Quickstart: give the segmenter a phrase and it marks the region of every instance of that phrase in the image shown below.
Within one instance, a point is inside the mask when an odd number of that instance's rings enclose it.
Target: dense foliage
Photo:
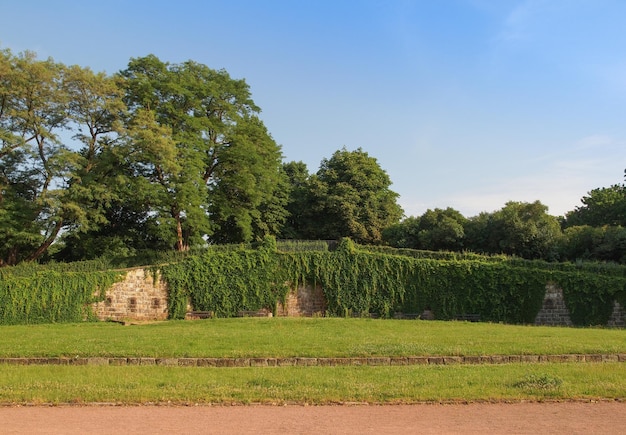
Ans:
[[[67,66],[49,59],[41,61],[32,52],[16,55],[4,49],[0,54],[0,266],[52,257],[64,261],[95,258],[101,256],[133,256],[140,252],[173,249],[184,250],[207,242],[240,242],[278,233],[286,216],[285,206],[289,192],[280,146],[276,144],[258,116],[260,109],[254,104],[247,83],[192,61],[176,64],[165,63],[152,55],[131,60],[127,69],[111,76],[76,66]]]
[[[310,239],[337,239],[348,236],[359,243],[382,244],[382,233],[385,228],[398,222],[402,215],[402,210],[397,203],[398,194],[390,189],[391,181],[388,175],[379,165],[376,159],[370,156],[360,148],[354,151],[349,151],[344,148],[333,154],[331,158],[322,160],[320,168],[316,174],[310,176],[306,167],[302,162],[285,164],[284,169],[288,176],[293,193],[287,206],[290,215],[282,233],[282,237]]]
[[[5,49],[0,52],[0,266],[35,260],[75,261],[100,257],[130,257],[174,249],[182,252],[205,244],[250,242],[271,234],[289,238],[332,239],[348,236],[365,243],[381,243],[381,230],[400,219],[402,211],[396,202],[398,195],[389,189],[391,180],[375,159],[362,151],[339,150],[329,159],[323,159],[319,172],[311,177],[303,164],[292,162],[283,165],[281,149],[265,128],[246,82],[190,60],[176,65],[162,61],[153,55],[131,59],[126,69],[110,76],[77,66],[67,66],[51,59],[39,60],[31,53],[16,55]]]
[[[104,300],[105,291],[125,275],[121,272],[103,271],[97,261],[92,263],[80,263],[42,267],[36,266],[22,266],[0,269],[0,324],[23,324],[69,322],[75,322],[93,319],[92,303]]]
[[[547,283],[552,281],[563,287],[573,320],[578,325],[606,324],[614,299],[625,303],[626,273],[623,267],[567,265],[502,257],[483,257],[472,254],[465,256],[451,253],[445,258],[429,258],[426,252],[409,255],[410,250],[384,253],[365,247],[357,247],[348,239],[344,239],[335,251],[277,252],[267,243],[259,250],[240,250],[228,252],[208,252],[201,257],[191,257],[181,263],[163,267],[163,274],[171,288],[170,313],[173,318],[183,317],[188,298],[195,309],[212,311],[219,316],[232,316],[242,310],[275,309],[276,303],[284,300],[289,287],[302,283],[316,283],[322,285],[328,304],[328,316],[368,315],[373,313],[390,318],[395,312],[418,313],[429,307],[439,319],[451,319],[466,313],[480,314],[482,320],[511,323],[532,323],[541,307]]]
[[[392,247],[425,250],[471,252],[494,255],[503,254],[532,259],[566,262],[585,260],[626,263],[626,186],[615,185],[608,188],[595,189],[581,199],[584,205],[560,218],[549,215],[547,207],[538,201],[528,203],[509,201],[502,209],[492,212],[484,212],[474,217],[466,218],[453,208],[428,210],[422,216],[410,216],[398,223],[388,226],[383,232],[383,241]]]

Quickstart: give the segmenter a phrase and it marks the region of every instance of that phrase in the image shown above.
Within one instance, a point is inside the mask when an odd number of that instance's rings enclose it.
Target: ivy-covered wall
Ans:
[[[356,246],[348,239],[342,240],[335,250],[287,252],[277,249],[275,240],[269,238],[259,248],[213,249],[172,264],[151,268],[152,277],[159,271],[168,288],[167,305],[168,318],[183,319],[190,303],[194,310],[211,312],[217,317],[233,317],[244,311],[267,310],[275,314],[278,306],[285,306],[290,290],[304,283],[324,290],[326,316],[375,315],[392,318],[396,312],[419,313],[429,307],[440,320],[452,319],[463,314],[478,314],[483,321],[530,324],[534,322],[543,303],[547,282],[562,288],[572,322],[576,325],[606,325],[616,302],[626,307],[626,268],[608,265],[584,264],[557,264],[508,258],[434,253],[431,259],[423,252],[385,250]],[[114,282],[123,279],[125,272],[91,270],[89,263],[58,266],[0,269],[0,324],[66,322],[95,318],[91,305],[98,301],[106,303],[105,292]]]
[[[188,298],[195,310],[211,311],[218,317],[234,316],[240,311],[266,309],[275,310],[278,302],[284,302],[290,287],[303,283],[322,286],[327,303],[327,316],[367,315],[374,313],[383,317],[392,317],[394,312],[419,313],[428,307],[437,314],[438,319],[452,319],[463,313],[477,314],[485,321],[512,323],[533,323],[542,305],[547,282],[562,287],[575,325],[603,325],[607,323],[615,300],[624,305],[626,277],[622,268],[593,266],[558,265],[497,257],[468,256],[431,258],[421,255],[401,255],[357,247],[346,238],[335,251],[278,252],[274,243],[267,241],[258,249],[208,253],[162,268],[163,276],[170,286],[169,312],[171,318],[183,318]]]
[[[124,277],[124,273],[107,271],[80,271],[49,268],[30,268],[26,270],[22,268],[6,268],[0,274],[0,324],[25,324],[67,322],[75,322],[96,319],[91,304],[98,301],[104,300],[106,289],[110,288],[114,283]]]

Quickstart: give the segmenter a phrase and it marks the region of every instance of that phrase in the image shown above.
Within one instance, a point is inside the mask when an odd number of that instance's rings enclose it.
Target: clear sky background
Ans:
[[[561,215],[581,205],[580,199],[591,189],[622,183],[626,160],[626,0],[193,0],[162,1],[0,0],[0,46],[17,53],[27,49],[66,64],[76,64],[112,74],[126,67],[130,58],[153,54],[172,64],[190,59],[216,69],[226,69],[233,78],[246,78],[263,120],[276,141],[282,145],[285,161],[305,161],[311,173],[318,171],[321,160],[345,146],[349,150],[364,149],[388,172],[407,216],[418,216],[428,209],[453,207],[468,217],[502,208],[507,201],[542,201],[553,215]]]

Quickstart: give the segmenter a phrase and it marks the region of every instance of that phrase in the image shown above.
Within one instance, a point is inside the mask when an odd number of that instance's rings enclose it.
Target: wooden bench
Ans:
[[[237,313],[237,317],[272,317],[272,312],[264,309],[260,309],[262,310],[242,310]]]
[[[455,320],[462,321],[476,322],[480,322],[480,314],[466,313],[465,313],[455,316]]]
[[[394,315],[394,319],[399,319],[412,320],[420,318],[421,313],[406,313],[396,312]]]
[[[190,311],[185,314],[185,319],[188,320],[193,320],[202,319],[213,318],[214,316],[214,312],[212,311]]]

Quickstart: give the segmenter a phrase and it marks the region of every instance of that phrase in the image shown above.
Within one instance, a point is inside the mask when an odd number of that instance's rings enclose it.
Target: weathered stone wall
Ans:
[[[99,320],[167,320],[167,286],[157,273],[156,279],[150,271],[143,269],[132,269],[127,272],[125,280],[117,283],[107,290],[105,300],[94,305],[94,312]]]
[[[535,325],[564,326],[572,326],[569,309],[567,308],[562,290],[553,283],[546,284],[546,292],[544,298],[542,307],[535,320]],[[622,328],[626,327],[626,312],[622,306],[615,300],[613,311],[606,326],[611,327],[618,327]]]
[[[324,293],[322,287],[319,285],[314,286],[310,285],[300,285],[295,289],[290,291],[287,296],[285,304],[279,303],[276,310],[277,316],[286,317],[301,317],[322,316],[326,314],[327,305]]]
[[[570,313],[565,303],[562,289],[551,283],[546,285],[546,292],[544,298],[542,307],[535,320],[535,325],[566,326],[572,326],[573,324],[570,317]]]
[[[617,327],[622,328],[626,327],[626,311],[623,306],[622,306],[615,300],[613,311],[608,323],[607,326],[612,327]]]

